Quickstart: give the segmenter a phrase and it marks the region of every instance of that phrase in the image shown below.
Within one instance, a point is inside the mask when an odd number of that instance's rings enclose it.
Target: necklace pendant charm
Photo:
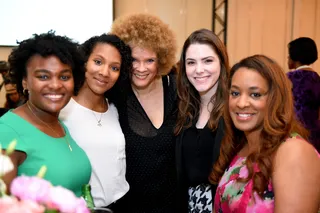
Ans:
[[[101,127],[102,125],[99,121],[97,125],[97,126]]]

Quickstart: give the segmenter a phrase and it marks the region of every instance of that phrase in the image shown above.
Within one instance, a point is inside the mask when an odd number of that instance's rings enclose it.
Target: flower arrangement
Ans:
[[[0,154],[0,213],[22,213],[20,212],[28,213],[90,213],[89,209],[87,208],[86,203],[83,198],[77,198],[73,192],[60,186],[52,186],[50,182],[42,179],[46,171],[46,167],[44,165],[35,177],[21,176],[15,178],[12,182],[10,188],[11,195],[6,195],[7,188],[2,179],[3,175],[13,170],[14,168],[13,164],[9,156],[14,150],[17,141],[10,142],[10,144],[5,154]],[[0,149],[1,151],[1,144]]]

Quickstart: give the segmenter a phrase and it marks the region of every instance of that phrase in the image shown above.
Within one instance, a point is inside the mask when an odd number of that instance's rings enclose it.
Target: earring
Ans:
[[[25,88],[23,89],[23,93],[26,97],[29,93],[29,90]]]

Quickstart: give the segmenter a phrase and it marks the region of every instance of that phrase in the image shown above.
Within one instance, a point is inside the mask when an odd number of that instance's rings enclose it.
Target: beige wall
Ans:
[[[165,23],[169,24],[170,28],[174,31],[177,37],[178,43],[178,47],[177,60],[178,60],[181,49],[186,38],[194,31],[200,28],[206,28],[211,29],[212,23],[212,0],[146,0],[115,0],[115,16],[116,18],[120,16],[134,13],[138,13],[143,12],[150,13],[156,15],[162,19]]]
[[[150,13],[159,16],[165,23],[169,24],[170,28],[174,31],[177,37],[178,43],[178,51],[176,57],[177,61],[184,41],[190,33],[197,29],[202,28],[206,28],[211,29],[212,23],[212,0],[115,0],[115,18],[119,17],[119,16],[128,14],[144,12]],[[0,60],[7,60],[8,55],[11,51],[11,48],[0,47]],[[0,106],[2,106],[4,101],[4,90],[0,94]]]
[[[320,51],[320,0],[233,0],[229,0],[227,45],[230,58],[232,64],[247,56],[255,54],[264,54],[270,56],[280,63],[285,70],[287,70],[287,58],[288,54],[287,45],[293,39],[304,36],[310,37],[315,40]],[[314,65],[315,70],[320,74],[320,59]]]
[[[12,49],[11,47],[0,47],[0,61],[4,61],[3,60],[7,61],[8,57],[8,56],[10,53]]]
[[[287,69],[286,62],[288,53],[287,48],[287,44],[292,40],[298,37],[305,36],[313,38],[316,42],[319,50],[320,48],[320,0],[229,0],[228,10],[227,46],[230,57],[230,62],[232,64],[247,56],[255,54],[265,54],[272,57],[280,63],[283,68]],[[147,12],[158,16],[173,29],[177,37],[179,49],[177,56],[177,61],[183,44],[189,34],[195,30],[201,28],[206,28],[211,29],[212,23],[212,0],[115,0],[115,17],[132,13]],[[9,47],[0,47],[0,60],[6,60],[11,50]],[[320,59],[315,63],[314,67],[320,74]],[[0,92],[0,107],[3,102],[3,94]]]

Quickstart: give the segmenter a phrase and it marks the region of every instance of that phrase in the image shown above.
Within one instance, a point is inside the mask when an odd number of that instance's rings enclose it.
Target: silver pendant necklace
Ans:
[[[97,126],[102,127],[102,123],[101,122],[103,113],[104,112],[100,113],[100,118],[98,119],[94,111],[92,109],[91,113],[92,112],[97,122]],[[103,99],[103,109],[105,109],[105,99]]]
[[[95,114],[96,113],[92,111],[93,114],[97,122],[97,126],[102,127],[101,121],[102,117],[102,114],[104,113],[100,113],[100,119],[98,120]]]

